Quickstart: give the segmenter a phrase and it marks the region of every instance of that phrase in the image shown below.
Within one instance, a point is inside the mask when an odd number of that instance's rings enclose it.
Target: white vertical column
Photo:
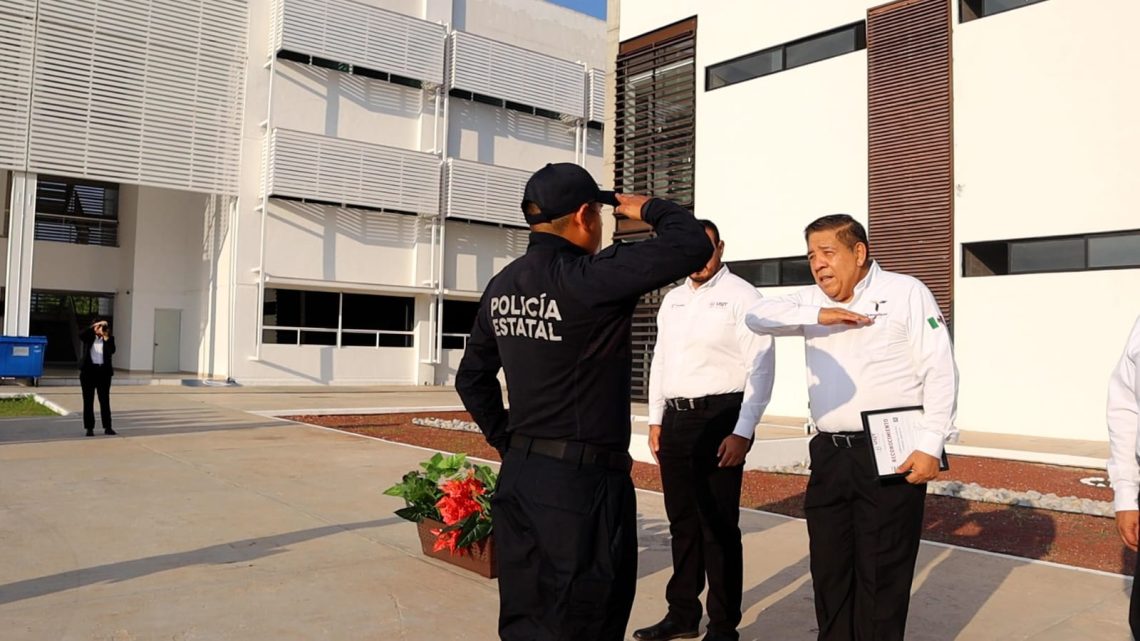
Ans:
[[[11,336],[28,336],[29,332],[35,217],[35,203],[37,184],[37,174],[15,171],[11,175],[11,193],[8,241],[7,271],[5,281],[6,294],[4,304],[4,334]]]

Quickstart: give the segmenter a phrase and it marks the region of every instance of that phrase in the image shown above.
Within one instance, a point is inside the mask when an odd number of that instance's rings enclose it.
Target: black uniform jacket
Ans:
[[[103,351],[103,366],[94,364],[91,359],[91,349],[97,337],[93,329],[89,328],[79,334],[81,344],[80,369],[81,373],[100,373],[113,377],[112,357],[116,350],[113,336],[105,340]]]
[[[688,211],[671,202],[654,198],[645,204],[642,218],[654,228],[657,237],[634,244],[614,244],[594,256],[553,233],[532,232],[526,254],[506,266],[486,287],[455,383],[463,402],[491,445],[504,452],[512,432],[536,438],[576,441],[625,452],[630,442],[631,334],[632,314],[640,296],[701,269],[710,257],[713,248],[703,228]],[[511,412],[504,409],[498,371],[504,369]]]

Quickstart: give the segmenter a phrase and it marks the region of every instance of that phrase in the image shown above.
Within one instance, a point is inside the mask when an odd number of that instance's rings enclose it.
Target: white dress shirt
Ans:
[[[1132,330],[1120,361],[1110,377],[1108,393],[1107,414],[1111,453],[1107,468],[1115,495],[1114,505],[1116,511],[1137,510],[1140,484],[1140,445],[1137,441],[1137,435],[1140,430],[1140,387],[1137,383],[1137,369],[1140,364],[1140,318],[1138,318]]]
[[[90,352],[91,362],[95,365],[104,365],[104,339],[97,337],[93,342]]]
[[[662,424],[666,399],[689,398],[743,392],[744,398],[734,434],[750,439],[770,399],[774,380],[775,354],[773,340],[767,336],[758,336],[745,326],[745,315],[762,297],[751,284],[729,272],[724,265],[712,278],[698,288],[689,278],[685,284],[670,291],[664,298],[657,318],[658,336],[651,365],[649,392],[649,424]]]
[[[747,325],[755,332],[778,335],[801,335],[805,337],[810,413],[821,432],[850,432],[862,430],[861,411],[917,405],[924,407],[916,449],[939,458],[946,442],[957,440],[955,421],[958,380],[951,340],[934,297],[923,283],[909,276],[883,270],[873,261],[868,274],[855,286],[853,299],[846,303],[834,302],[817,286],[808,287],[783,298],[763,298],[747,315]],[[874,324],[861,327],[818,324],[821,307],[839,307],[874,318]]]

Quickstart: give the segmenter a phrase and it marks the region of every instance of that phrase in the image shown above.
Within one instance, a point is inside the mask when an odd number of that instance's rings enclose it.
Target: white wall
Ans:
[[[698,0],[621,0],[619,4],[619,38],[623,41],[636,37],[698,14]],[[716,1],[705,0],[699,4],[707,11],[724,11]],[[741,3],[736,3],[737,10],[745,9]]]
[[[1093,11],[1079,0],[1054,0],[955,26],[954,42],[956,235],[955,338],[961,381],[959,424],[965,429],[1105,441],[1104,412],[1106,382],[1139,309],[1140,269],[1132,270],[962,278],[960,243],[1140,228],[1140,185],[1133,176],[1140,163],[1140,84],[1131,81],[1140,65],[1140,54],[1131,43],[1130,26],[1140,20],[1140,4],[1126,0],[1105,0]],[[1044,307],[1062,310],[1054,319],[1045,322],[1031,318],[1032,310]]]
[[[575,151],[574,129],[571,125],[555,120],[466,100],[452,98],[450,102],[449,145],[448,153],[453,157],[501,166],[534,171],[549,162],[573,162]]]
[[[366,284],[414,286],[415,248],[417,238],[428,233],[426,223],[417,217],[286,201],[271,200],[266,228],[266,274],[276,277],[293,278]]]
[[[458,221],[448,221],[446,225],[446,248],[444,272],[445,288],[460,291],[482,291],[491,278],[508,263],[525,252],[529,235],[527,230],[496,227]]]
[[[955,349],[960,372],[959,423],[960,429],[1087,440],[1108,440],[1105,425],[1105,403],[1108,377],[1121,354],[1129,331],[1140,310],[1135,293],[1140,291],[1140,270],[1109,271],[971,278],[958,281],[955,299]],[[1042,316],[1035,310],[1052,310]]]
[[[412,348],[371,348],[363,347],[341,348],[322,346],[298,346],[267,344],[263,346],[262,360],[241,363],[242,378],[255,380],[259,384],[412,384],[417,376],[416,350]]]
[[[1079,233],[1140,227],[1140,182],[1135,179],[1140,160],[1140,84],[1135,81],[1140,64],[1140,51],[1133,44],[1133,25],[1140,21],[1140,4],[1131,0],[1102,0],[1094,11],[1082,0],[1052,0],[956,26],[954,36],[955,200],[955,233],[959,242]]]
[[[118,366],[134,370],[153,370],[154,315],[156,309],[181,310],[180,370],[198,372],[198,353],[202,339],[202,292],[207,287],[208,277],[202,257],[208,240],[203,235],[203,220],[210,205],[210,197],[202,194],[155,188],[139,188],[136,235],[133,248],[134,260],[133,278],[123,301],[131,306],[130,350],[118,359]]]
[[[276,127],[408,149],[418,150],[420,142],[420,117],[424,110],[424,95],[421,90],[304,64],[278,60],[274,82],[274,106],[273,123]]]

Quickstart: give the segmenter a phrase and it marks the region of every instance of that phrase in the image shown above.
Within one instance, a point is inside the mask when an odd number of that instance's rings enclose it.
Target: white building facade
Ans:
[[[873,0],[767,1],[623,0],[611,4],[610,28],[617,31],[616,187],[645,184],[668,196],[680,191],[698,215],[717,222],[727,245],[725,260],[767,295],[780,295],[812,281],[804,259],[803,226],[822,214],[848,212],[869,226],[872,253],[886,268],[912,273],[931,286],[952,326],[961,378],[958,423],[963,430],[1104,441],[1105,383],[1131,324],[1140,310],[1140,184],[1133,177],[1140,166],[1140,51],[1130,45],[1129,27],[1140,19],[1140,4],[1129,0]],[[808,416],[802,343],[792,339],[778,339],[778,377],[769,414]],[[686,109],[692,120],[685,163],[666,162],[652,146],[638,147],[638,135],[683,119]],[[692,87],[687,95],[669,84],[667,77]],[[667,172],[683,163],[689,177]]]
[[[526,177],[547,162],[577,161],[598,175],[601,169],[605,52],[605,22],[540,0],[104,0],[13,0],[0,9],[0,187],[5,195],[4,330],[7,335],[47,335],[49,366],[76,362],[75,332],[96,316],[110,317],[118,341],[117,368],[231,378],[241,383],[447,383],[453,375],[482,289],[497,269],[525,251],[527,232],[518,207]]]

